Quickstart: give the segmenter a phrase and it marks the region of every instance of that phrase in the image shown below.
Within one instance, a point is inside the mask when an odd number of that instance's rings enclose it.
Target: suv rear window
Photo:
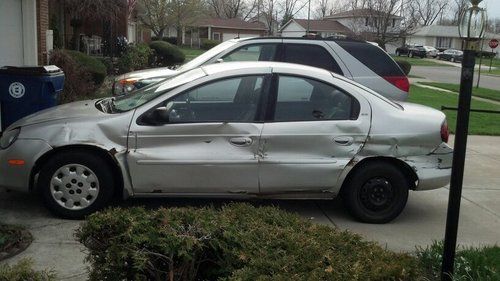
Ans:
[[[405,76],[404,74],[397,64],[392,60],[388,54],[378,47],[366,42],[347,41],[343,41],[339,40],[334,42],[336,43],[378,75],[383,77],[394,76]]]
[[[294,44],[284,43],[284,50],[283,61],[286,62],[300,64],[321,68],[331,71],[338,74],[343,75],[342,71],[337,63],[329,53],[322,47],[317,45],[305,44]]]

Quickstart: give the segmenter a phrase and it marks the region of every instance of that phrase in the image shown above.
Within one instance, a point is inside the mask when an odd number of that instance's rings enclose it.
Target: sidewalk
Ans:
[[[449,189],[443,188],[435,191],[410,192],[408,204],[402,215],[392,222],[384,225],[372,225],[355,222],[345,211],[340,200],[326,201],[247,201],[252,203],[266,205],[276,205],[299,214],[316,222],[350,230],[362,235],[367,239],[376,241],[394,251],[414,251],[417,245],[425,247],[435,240],[443,240]],[[28,256],[33,259],[37,268],[51,268],[56,270],[59,280],[87,280],[86,266],[83,262],[85,255],[84,249],[73,237],[74,230],[78,227],[79,221],[60,220],[50,215],[34,195],[10,192],[0,189],[0,221],[4,223],[20,224],[29,228],[35,239],[32,245],[24,252],[6,261],[12,263]],[[500,244],[500,174],[498,168],[500,164],[500,137],[470,136],[468,147],[458,241],[462,246]],[[125,202],[123,206],[138,206],[145,205],[149,207],[170,206],[200,206],[212,204],[216,205],[228,202],[223,200],[167,199],[135,199]]]

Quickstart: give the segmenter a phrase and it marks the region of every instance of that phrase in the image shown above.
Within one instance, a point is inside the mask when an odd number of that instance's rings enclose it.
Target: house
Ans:
[[[46,33],[48,26],[48,0],[0,0],[0,66],[10,65],[14,66],[42,64],[47,51]]]
[[[463,47],[463,40],[459,37],[458,26],[430,25],[432,26],[424,26],[419,28],[412,34],[407,36],[406,41],[407,44],[418,45],[432,46],[441,49],[457,49],[461,50]],[[500,34],[486,32],[484,38],[482,47],[484,51],[491,51],[487,43],[492,39],[500,39]],[[497,55],[498,57],[498,49],[496,49]]]
[[[396,48],[403,44],[403,38],[401,38],[402,27],[401,22],[402,24],[403,17],[381,11],[377,11],[372,9],[357,9],[336,13],[325,17],[324,20],[334,20],[338,22],[351,30],[358,38],[369,41],[377,41],[377,37],[379,32],[386,23],[387,25],[386,36],[392,38],[385,46],[387,52],[394,53]]]
[[[348,28],[342,24],[335,20],[318,20],[296,19],[291,19],[280,29],[282,37],[301,37],[307,34],[309,29],[309,34],[313,34],[318,35],[322,37],[345,37],[353,35],[352,31]]]
[[[236,18],[229,19],[215,18],[204,18],[198,20],[190,26],[183,28],[181,36],[181,41],[183,45],[189,45],[192,47],[200,47],[203,40],[214,40],[222,42],[230,40],[230,39],[239,38],[258,37],[268,35],[266,26],[261,22],[251,22]],[[166,32],[165,36],[172,37],[177,37],[177,29],[172,25]]]
[[[277,35],[279,31],[279,27],[280,23],[278,21],[275,16],[269,16],[267,13],[263,12],[259,12],[256,16],[250,19],[249,22],[259,22],[264,24],[267,30],[267,35],[271,36],[275,36]]]

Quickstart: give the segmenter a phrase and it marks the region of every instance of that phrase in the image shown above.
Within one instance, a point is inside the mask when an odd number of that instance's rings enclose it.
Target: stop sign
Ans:
[[[489,47],[493,49],[497,48],[499,44],[499,41],[496,39],[491,39],[489,42]]]

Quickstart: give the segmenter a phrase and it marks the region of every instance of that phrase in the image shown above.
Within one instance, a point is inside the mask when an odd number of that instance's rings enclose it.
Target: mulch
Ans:
[[[26,249],[32,242],[33,238],[30,232],[22,227],[18,226],[6,225],[0,224],[0,233],[6,233],[8,238],[7,241],[0,246],[0,261],[7,259],[16,255],[20,253]]]

